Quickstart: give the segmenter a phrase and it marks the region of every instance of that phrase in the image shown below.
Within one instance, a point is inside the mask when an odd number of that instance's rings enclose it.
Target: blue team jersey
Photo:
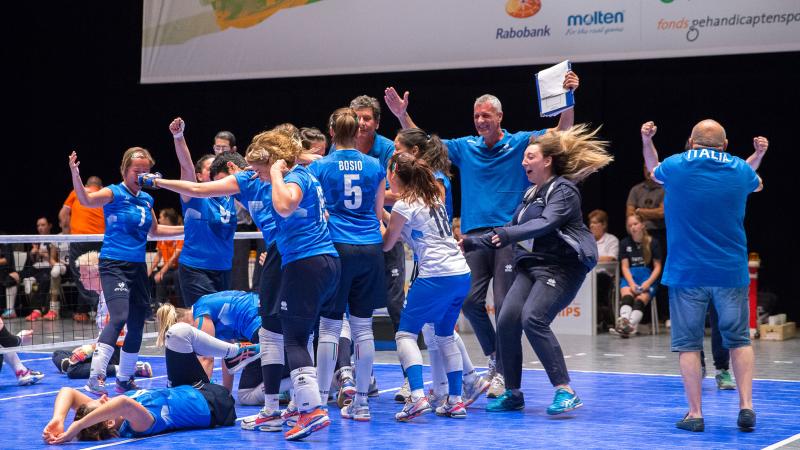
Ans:
[[[148,430],[141,432],[134,431],[127,421],[122,422],[119,432],[120,436],[129,438],[153,435],[172,430],[192,428],[208,428],[211,422],[211,413],[206,399],[199,391],[190,386],[185,385],[173,388],[164,388],[130,391],[125,394],[146,408],[155,421]]]
[[[325,197],[325,204],[330,214],[328,226],[332,242],[359,245],[377,244],[382,242],[380,223],[375,213],[375,197],[379,190],[384,190],[385,169],[381,167],[379,161],[354,149],[342,149],[334,152],[308,166],[308,170],[314,175],[321,184]]]
[[[234,200],[231,196],[210,198],[192,198],[187,202],[181,201],[184,218],[184,246],[178,261],[184,265],[199,269],[225,271],[232,269],[233,239],[237,223]]]
[[[249,340],[262,324],[259,312],[259,298],[256,293],[230,290],[205,295],[199,298],[193,306],[193,318],[196,319],[207,314],[214,323],[216,338],[223,340]]]
[[[448,149],[449,158],[460,170],[461,192],[461,226],[464,233],[474,229],[501,226],[510,222],[513,213],[530,184],[524,170],[521,166],[523,155],[531,137],[544,134],[547,130],[525,131],[510,133],[503,129],[503,138],[490,149],[486,145],[482,136],[473,136],[443,140]]]
[[[277,225],[276,244],[282,259],[282,267],[293,261],[317,255],[330,254],[338,257],[338,253],[332,243],[324,214],[325,208],[324,194],[318,180],[309,172],[307,168],[297,164],[284,178],[284,182],[298,185],[303,193],[303,197],[295,211],[287,218],[282,217],[273,209],[273,216]]]
[[[435,179],[443,184],[445,188],[445,199],[443,199],[445,204],[445,208],[448,215],[448,220],[452,225],[453,215],[452,190],[451,180],[444,173],[440,171],[436,171],[434,174]]]
[[[665,194],[664,209],[667,229],[668,252],[662,283],[671,286],[698,287],[740,287],[749,285],[747,243],[743,222],[747,198],[759,185],[759,180],[754,170],[742,159],[714,149],[692,149],[667,158],[654,171],[655,178],[664,183]]]
[[[235,196],[240,202],[246,206],[254,222],[261,232],[265,241],[267,248],[275,241],[275,223],[271,206],[271,184],[263,182],[257,178],[252,178],[256,175],[254,171],[241,171],[234,176],[239,186],[240,193]]]
[[[153,198],[147,193],[141,190],[135,195],[122,183],[108,186],[113,194],[113,199],[103,207],[105,222],[105,233],[100,254],[100,258],[139,263],[145,262],[145,248],[147,240],[147,236],[152,224],[152,218]]]
[[[388,166],[389,161],[393,155],[395,150],[394,145],[394,141],[376,133],[375,136],[374,142],[367,155],[378,159],[381,167],[386,171]],[[330,148],[329,154],[332,154],[336,150],[336,146],[333,143]],[[391,212],[392,207],[387,205],[385,209],[390,212]],[[388,178],[384,189],[389,189]]]

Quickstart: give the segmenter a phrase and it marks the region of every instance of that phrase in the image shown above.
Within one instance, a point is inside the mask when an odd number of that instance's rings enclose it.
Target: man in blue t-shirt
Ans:
[[[669,157],[659,164],[657,152],[652,140],[657,128],[653,122],[644,123],[641,130],[645,163],[654,180],[664,185],[665,193],[664,207],[667,226],[667,259],[662,282],[670,287],[670,306],[672,322],[672,351],[680,353],[680,368],[689,405],[689,412],[675,426],[690,431],[704,431],[701,403],[701,371],[700,352],[703,347],[705,317],[709,302],[713,302],[719,316],[719,327],[724,346],[730,350],[740,398],[740,408],[737,425],[745,431],[755,427],[755,414],[752,409],[752,383],[754,356],[749,337],[748,266],[747,242],[743,222],[748,194],[762,190],[761,178],[755,172],[769,144],[762,136],[754,139],[756,153],[746,161],[725,152],[728,143],[724,128],[714,120],[706,119],[694,126],[687,151]]]
[[[479,236],[496,227],[506,225],[530,184],[521,165],[522,157],[532,138],[553,130],[566,130],[574,124],[574,109],[563,111],[556,129],[548,129],[511,133],[501,127],[503,116],[502,105],[497,97],[487,94],[477,98],[474,104],[473,115],[474,125],[478,135],[443,140],[447,147],[450,160],[459,168],[461,191],[461,228],[464,236]],[[496,338],[495,331],[486,311],[486,296],[490,280],[494,279],[493,290],[496,318],[503,300],[514,279],[512,246],[507,246],[499,250],[479,248],[467,251],[465,255],[472,274],[470,291],[463,305],[463,313],[468,318],[485,355],[489,357],[490,371],[488,377],[493,381],[488,396],[492,398],[501,395],[505,389],[502,368],[495,367],[496,355]],[[389,108],[399,120],[403,129],[416,127],[407,112],[409,92],[402,99],[392,86],[385,91],[385,100]],[[568,72],[564,82],[565,89],[576,90],[580,84],[576,73]]]

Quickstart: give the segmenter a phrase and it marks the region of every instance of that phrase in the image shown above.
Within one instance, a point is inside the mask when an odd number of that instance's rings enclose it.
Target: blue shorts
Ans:
[[[230,289],[231,277],[231,270],[217,271],[219,270],[202,269],[189,266],[183,264],[179,264],[178,269],[182,297],[185,307],[191,307],[201,297],[205,295],[223,291]]]
[[[640,267],[632,267],[629,269],[636,285],[640,285],[648,279],[652,273],[651,269],[647,267],[638,266]],[[655,297],[658,286],[658,282],[654,282],[648,290],[651,299]],[[621,277],[620,288],[629,287],[627,280],[623,277]]]
[[[724,348],[732,349],[747,346],[751,344],[749,333],[749,310],[748,287],[725,288],[721,287],[685,287],[671,286],[669,290],[669,305],[671,320],[671,351],[677,352],[699,351],[703,349],[703,341],[705,329],[705,318],[709,303],[712,302],[718,314],[718,324]]]
[[[424,278],[417,278],[409,291],[400,319],[399,330],[411,333],[418,334],[425,323],[433,323],[436,336],[452,336],[462,305],[470,287],[470,273],[461,275]]]

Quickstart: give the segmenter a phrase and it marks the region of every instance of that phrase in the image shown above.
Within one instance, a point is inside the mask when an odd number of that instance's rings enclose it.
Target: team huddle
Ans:
[[[193,163],[184,137],[185,123],[178,117],[169,126],[181,166],[181,180],[169,180],[152,171],[155,161],[148,150],[136,146],[123,154],[120,183],[92,192],[84,188],[75,151],[69,157],[73,186],[82,205],[104,208],[106,223],[105,239],[96,264],[108,317],[92,353],[85,393],[63,387],[56,400],[54,415],[42,433],[47,443],[150,435],[175,429],[233,426],[236,416],[232,392],[233,372],[242,371],[238,388],[239,404],[264,405],[258,414],[240,420],[243,430],[283,431],[286,440],[301,440],[331,424],[327,403],[334,385],[341,419],[370,421],[369,396],[375,392],[372,311],[386,306],[394,324],[398,357],[409,389],[395,418],[404,422],[432,412],[441,417],[465,419],[468,407],[492,386],[502,386],[485,408],[491,412],[523,409],[521,335],[526,333],[556,392],[547,414],[562,414],[584,405],[572,386],[560,346],[549,325],[572,300],[597,259],[597,246],[582,217],[580,194],[576,184],[613,161],[603,141],[585,125],[574,125],[574,111],[563,111],[556,128],[512,134],[500,128],[502,108],[498,99],[487,94],[476,99],[474,119],[478,135],[445,141],[418,128],[407,113],[408,97],[388,87],[384,99],[403,127],[393,142],[374,133],[381,112],[377,100],[363,95],[330,115],[331,152],[323,157],[311,150],[317,145],[288,123],[255,135],[243,156],[231,151]],[[168,388],[141,390],[135,381],[142,368],[137,364],[149,299],[145,246],[148,237],[185,236],[178,269],[185,308],[163,305],[157,313],[160,345],[165,348]],[[266,250],[258,293],[229,290],[237,202],[246,207],[262,234]],[[184,215],[184,226],[159,225],[148,189],[165,189],[180,194]],[[454,326],[462,309],[491,364],[488,377],[479,377]],[[462,239],[453,236],[450,164],[460,167],[462,186]],[[415,267],[407,297],[396,268],[404,262],[402,241],[414,251]],[[434,390],[425,395],[422,354],[416,342],[421,332],[429,351]],[[487,316],[484,299],[491,277],[494,281],[497,332]],[[223,359],[223,384],[210,383],[214,356]],[[576,90],[579,78],[570,71],[563,87]],[[114,376],[117,396],[109,399],[107,376]],[[65,429],[68,410],[76,409],[75,421]],[[368,148],[364,149],[364,129],[372,125]],[[288,406],[281,408],[280,395],[290,390]],[[108,363],[117,351],[119,362],[111,373]],[[124,330],[124,341],[118,351],[114,347]]]

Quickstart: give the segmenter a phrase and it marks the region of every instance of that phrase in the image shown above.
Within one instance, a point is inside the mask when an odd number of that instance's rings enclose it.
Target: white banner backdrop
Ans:
[[[242,79],[555,63],[568,58],[574,62],[789,51],[800,50],[800,0],[606,0],[599,2],[580,0],[148,0],[144,4],[141,83],[156,83]]]

